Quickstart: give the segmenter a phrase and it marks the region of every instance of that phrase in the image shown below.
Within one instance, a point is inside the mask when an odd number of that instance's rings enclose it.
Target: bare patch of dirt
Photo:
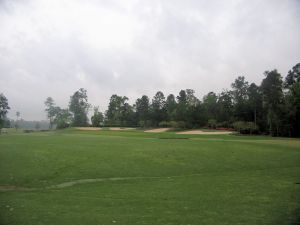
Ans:
[[[171,129],[169,128],[156,128],[158,129],[154,129],[143,131],[145,132],[152,133],[156,133],[165,132]]]
[[[206,134],[213,135],[226,134],[230,134],[234,132],[228,131],[213,131],[209,132],[211,131],[194,130],[189,130],[191,131],[184,131],[176,133],[177,134],[203,134],[208,135]]]
[[[86,131],[95,131],[102,130],[102,128],[96,127],[76,127],[76,129]]]

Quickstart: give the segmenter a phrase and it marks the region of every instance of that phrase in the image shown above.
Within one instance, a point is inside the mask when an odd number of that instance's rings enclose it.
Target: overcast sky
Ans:
[[[91,0],[0,0],[0,90],[8,99],[11,108],[9,118],[15,118],[15,112],[20,110],[22,118],[27,120],[46,119],[44,111],[44,101],[49,96],[53,97],[57,104],[62,107],[67,107],[70,95],[83,86],[88,92],[89,102],[100,107],[101,111],[105,111],[111,94],[127,95],[132,103],[144,93],[151,97],[160,89],[165,95],[172,93],[177,95],[180,90],[190,88],[195,90],[197,97],[201,98],[210,91],[220,92],[223,88],[228,88],[237,76],[244,75],[249,82],[260,83],[263,78],[263,71],[277,68],[284,77],[290,68],[300,61],[300,0],[234,0],[230,1],[206,0]]]

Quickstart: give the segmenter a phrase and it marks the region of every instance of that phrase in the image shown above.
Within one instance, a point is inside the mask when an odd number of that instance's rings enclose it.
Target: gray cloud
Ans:
[[[60,106],[67,106],[71,94],[79,88],[83,87],[87,89],[90,102],[95,105],[100,105],[101,110],[106,109],[109,97],[113,94],[126,95],[133,101],[143,94],[153,96],[157,90],[161,90],[166,94],[172,93],[177,94],[180,89],[193,88],[199,98],[211,90],[217,92],[230,87],[230,83],[239,75],[244,75],[251,82],[261,82],[264,70],[277,68],[284,76],[291,67],[299,62],[300,43],[299,14],[300,4],[298,0],[249,1],[243,0],[229,1],[181,0],[163,1],[155,0],[141,1],[137,0],[123,1],[101,1],[33,0],[15,1],[1,0],[0,5],[0,91],[6,95],[12,109],[9,116],[14,117],[15,111],[20,110],[24,119],[45,119],[43,103],[47,96],[52,96]]]

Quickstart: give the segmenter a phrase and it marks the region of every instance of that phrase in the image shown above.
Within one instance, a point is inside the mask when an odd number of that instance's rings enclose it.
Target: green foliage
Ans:
[[[104,118],[103,114],[99,111],[99,107],[95,107],[94,109],[94,113],[92,117],[91,118],[92,126],[95,127],[99,127],[103,125]]]
[[[159,127],[166,128],[170,126],[170,123],[166,121],[162,121],[159,123]]]
[[[180,127],[178,126],[178,122],[174,121],[171,121],[167,124],[169,124],[169,127],[176,128]]]
[[[142,97],[137,99],[135,104],[136,112],[137,122],[138,120],[140,124],[141,121],[145,121],[150,118],[150,105],[148,96],[144,95]],[[141,122],[144,124],[145,124],[145,122]]]
[[[300,89],[299,85],[300,79],[300,63],[298,63],[287,73],[284,83],[280,74],[275,70],[265,72],[265,78],[262,80],[261,85],[251,84],[242,76],[237,77],[231,86],[232,90],[224,90],[219,94],[211,92],[204,96],[202,102],[195,96],[195,91],[191,89],[181,90],[176,98],[173,94],[169,94],[166,99],[162,91],[158,91],[150,101],[148,96],[144,95],[136,100],[134,105],[129,105],[127,96],[112,95],[105,116],[104,125],[109,126],[118,126],[122,127],[129,126],[133,127],[138,126],[146,128],[153,127],[196,128],[207,126],[214,128],[220,127],[231,128],[234,122],[245,121],[251,122],[251,124],[244,122],[240,130],[245,133],[256,133],[269,134],[275,136],[289,136],[300,137]],[[87,97],[86,90],[80,89],[71,97],[69,108],[73,116],[73,126],[83,126],[87,125],[87,112],[89,108],[87,101]],[[57,117],[56,109],[53,99],[49,97],[45,102],[47,115],[51,124],[58,120],[53,118]],[[102,119],[100,114],[95,114],[92,119],[93,126],[100,126]],[[69,122],[64,119],[63,126],[68,126]]]
[[[286,96],[286,103],[284,108],[282,108],[284,115],[281,116],[286,119],[284,121],[285,134],[288,134],[288,136],[296,136],[300,137],[300,81],[297,82],[292,85],[291,85],[287,91]]]
[[[184,129],[187,128],[187,125],[185,121],[177,121],[177,126],[176,124],[175,128],[180,128]]]
[[[6,120],[6,116],[10,107],[9,107],[7,98],[1,93],[0,96],[0,135],[1,133],[1,129],[3,128],[5,120]]]
[[[55,103],[52,97],[48,97],[44,103],[46,107],[45,111],[46,111],[48,119],[49,119],[49,128],[52,129],[55,115],[56,113]]]
[[[176,116],[176,112],[177,104],[175,98],[176,97],[172,94],[171,94],[169,95],[168,96],[166,102],[166,106],[167,120],[169,121],[174,120]]]
[[[196,98],[194,94],[194,90],[190,89],[185,89],[187,90],[181,90],[178,95],[177,98],[178,103],[175,112],[175,120],[184,122],[185,125],[182,127],[188,127],[188,124],[197,123],[197,115],[196,117],[198,107],[200,103],[200,101]]]
[[[53,122],[57,125],[56,126],[57,129],[61,129],[65,128],[70,127],[73,119],[71,114],[68,109],[62,109],[59,107],[55,107],[55,117]]]
[[[213,119],[209,119],[207,124],[209,128],[215,129],[217,126],[217,120]]]
[[[85,89],[81,88],[73,94],[70,98],[69,107],[69,111],[73,114],[72,125],[75,126],[86,126],[88,125],[88,121],[87,114],[90,107],[90,105],[88,102],[87,92]]]
[[[158,91],[155,95],[152,100],[151,109],[151,118],[155,127],[156,126],[160,123],[159,122],[167,119],[167,116],[166,103],[164,95],[162,92]]]
[[[262,80],[261,88],[263,96],[263,105],[265,109],[267,117],[267,122],[269,126],[269,132],[273,135],[279,136],[280,118],[280,109],[283,103],[283,95],[282,84],[283,84],[281,76],[277,71],[278,70],[275,70],[271,71],[266,71],[265,74],[266,78]]]
[[[159,127],[170,128],[179,129],[183,129],[187,127],[187,126],[186,122],[182,121],[163,121],[159,123]]]
[[[230,91],[223,91],[219,96],[217,102],[218,107],[217,114],[217,119],[220,121],[228,121],[232,120],[233,114],[233,101],[232,92]]]
[[[140,120],[138,125],[143,128],[148,128],[153,127],[153,124],[151,120]]]
[[[235,130],[242,134],[257,134],[259,129],[257,125],[255,123],[251,122],[239,121],[237,121],[233,123],[233,126]]]
[[[249,96],[248,95],[249,87],[249,83],[246,81],[244,76],[239,76],[232,85],[231,85],[233,89],[232,92],[234,105],[233,110],[235,120],[249,120],[250,114],[248,107]]]
[[[66,128],[71,126],[72,121],[74,121],[74,120],[71,113],[70,113],[69,109],[63,109],[58,106],[55,106],[55,103],[52,97],[48,97],[44,103],[46,107],[45,111],[47,112],[47,116],[49,120],[49,128],[52,129],[55,124],[57,129],[61,129]],[[74,97],[72,105],[74,111],[75,109],[75,97],[73,96]],[[82,100],[76,99],[78,100],[78,102]]]
[[[128,98],[125,96],[119,96],[115,94],[111,96],[109,104],[108,109],[106,112],[105,125],[108,126],[134,126],[135,114],[134,116],[133,108],[128,102],[127,104]]]
[[[205,108],[205,112],[206,120],[212,119],[216,120],[217,119],[218,107],[218,99],[217,95],[213,92],[209,92],[208,94],[203,97],[203,107]]]
[[[290,88],[295,84],[300,82],[300,63],[296,64],[292,69],[292,70],[289,71],[285,79],[285,80],[284,84],[285,88]]]

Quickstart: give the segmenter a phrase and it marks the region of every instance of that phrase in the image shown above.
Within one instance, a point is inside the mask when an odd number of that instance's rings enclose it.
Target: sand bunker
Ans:
[[[107,127],[103,128],[97,127],[76,127],[77,130],[90,131],[108,130],[115,131],[129,130],[133,130],[137,128],[123,127]]]
[[[102,129],[103,128],[95,127],[77,127],[75,128],[79,130],[90,131],[97,131]]]
[[[171,129],[169,128],[156,128],[158,129],[153,129],[144,131],[144,132],[155,133],[165,132]]]
[[[206,134],[213,135],[226,134],[230,134],[234,132],[228,131],[209,131],[195,130],[191,130],[189,131],[184,131],[176,133],[177,134]]]
[[[137,128],[132,128],[128,127],[130,128],[126,127],[121,127],[123,128],[117,127],[110,127],[109,130],[116,131],[129,130],[133,130]]]

